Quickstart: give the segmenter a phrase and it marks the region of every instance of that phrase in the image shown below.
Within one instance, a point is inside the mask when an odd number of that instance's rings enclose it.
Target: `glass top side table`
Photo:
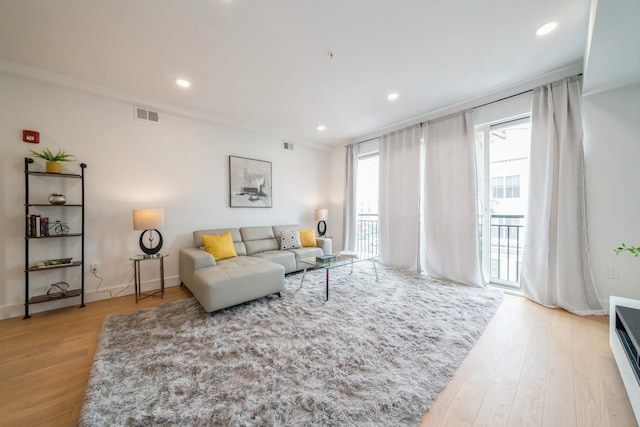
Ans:
[[[133,261],[134,267],[135,295],[137,304],[139,300],[149,297],[159,295],[162,299],[164,296],[164,259],[170,255],[168,254],[156,254],[154,255],[137,255],[129,258],[129,260]],[[160,276],[160,289],[154,291],[142,292],[141,285],[141,280],[140,263],[149,260],[159,260]]]

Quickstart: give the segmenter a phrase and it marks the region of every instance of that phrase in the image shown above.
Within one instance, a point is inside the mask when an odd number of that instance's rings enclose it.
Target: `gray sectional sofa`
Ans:
[[[281,250],[280,245],[280,231],[293,228],[300,229],[300,225],[282,225],[200,230],[193,231],[194,247],[180,249],[179,257],[179,270],[181,283],[189,289],[207,312],[213,314],[222,309],[273,294],[280,295],[284,285],[284,275],[293,272],[303,270],[306,266],[299,261],[304,258],[331,254],[331,239],[315,237],[319,247],[309,247]],[[203,248],[202,235],[221,235],[230,230],[237,256],[216,261],[212,255]]]

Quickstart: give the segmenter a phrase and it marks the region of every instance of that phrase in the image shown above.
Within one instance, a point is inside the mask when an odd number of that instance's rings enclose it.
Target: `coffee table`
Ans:
[[[367,261],[372,262],[376,277],[376,281],[379,281],[376,264],[377,260],[377,257],[369,257],[361,258],[354,252],[340,252],[342,253],[332,254],[336,259],[329,261],[320,261],[315,258],[316,257],[300,259],[300,261],[304,264],[309,266],[304,268],[304,269],[299,289],[302,287],[306,273],[308,269],[324,269],[326,273],[326,302],[329,298],[329,290],[330,270],[339,267],[347,265],[351,265],[350,275],[353,271],[353,264],[358,262]]]

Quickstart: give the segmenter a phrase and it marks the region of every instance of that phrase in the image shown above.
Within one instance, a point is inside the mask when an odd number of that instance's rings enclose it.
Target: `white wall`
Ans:
[[[167,285],[178,285],[178,250],[192,244],[192,230],[208,228],[295,223],[314,227],[313,209],[328,204],[329,152],[296,143],[294,152],[283,150],[279,139],[182,117],[161,111],[160,125],[133,120],[133,104],[0,73],[0,145],[2,149],[0,220],[3,236],[0,247],[0,318],[19,316],[23,313],[24,293],[24,159],[30,149],[61,148],[75,155],[86,164],[86,199],[85,282],[88,301],[107,298],[108,294],[94,293],[99,281],[88,272],[88,263],[99,262],[104,280],[101,289],[122,290],[132,279],[132,269],[128,257],[140,252],[138,245],[139,232],[132,229],[131,209],[166,207],[168,226],[162,231],[164,238],[163,252],[171,254],[164,264]],[[273,209],[229,208],[228,179],[228,155],[242,156],[273,162]],[[48,272],[31,274],[32,295],[44,293],[52,282]],[[32,312],[68,305],[78,305],[77,298],[30,306]],[[39,130],[41,141],[38,146],[20,141],[22,129]],[[148,261],[143,272],[143,282],[151,280],[150,286],[157,286],[157,266]],[[37,257],[54,258],[64,255],[55,252],[44,254],[35,249]],[[33,168],[43,168],[43,162],[37,160]],[[72,269],[63,269],[73,277]]]
[[[589,244],[592,270],[600,300],[607,301],[610,295],[640,299],[640,260],[627,253],[615,255],[613,250],[623,242],[629,245],[640,246],[640,83],[583,97],[583,124],[585,132],[585,163]],[[609,279],[608,267],[619,268],[620,279]]]

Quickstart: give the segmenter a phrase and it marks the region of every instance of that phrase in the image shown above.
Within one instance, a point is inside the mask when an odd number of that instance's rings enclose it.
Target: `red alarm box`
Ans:
[[[39,132],[30,130],[23,130],[23,141],[29,143],[39,143]]]

